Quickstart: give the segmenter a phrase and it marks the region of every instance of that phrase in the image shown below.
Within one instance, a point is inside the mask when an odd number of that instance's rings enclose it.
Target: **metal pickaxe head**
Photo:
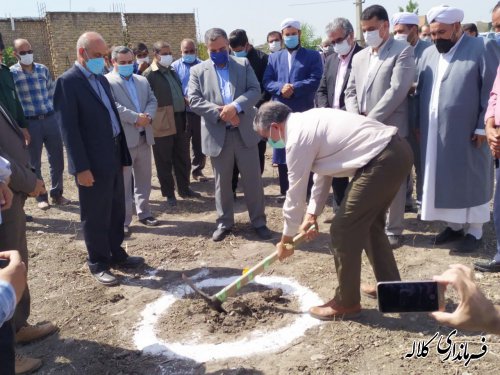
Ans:
[[[214,310],[220,313],[227,313],[226,310],[222,307],[222,303],[218,298],[214,296],[210,296],[197,287],[191,279],[184,274],[182,274],[182,278],[191,288],[194,292],[204,299],[209,307]]]

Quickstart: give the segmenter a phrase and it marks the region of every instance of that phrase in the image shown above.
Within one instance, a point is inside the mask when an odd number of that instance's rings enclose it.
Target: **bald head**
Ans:
[[[13,43],[14,45],[14,50],[17,52],[25,47],[29,50],[31,49],[31,46],[28,40],[19,38],[20,39],[15,39]]]
[[[78,40],[76,45],[78,61],[81,57],[84,61],[87,58],[91,58],[102,57],[106,56],[108,52],[108,48],[106,43],[103,37],[99,33],[91,31],[88,31],[81,35]]]

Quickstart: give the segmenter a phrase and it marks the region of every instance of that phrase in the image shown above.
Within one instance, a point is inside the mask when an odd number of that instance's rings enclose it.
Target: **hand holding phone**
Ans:
[[[412,281],[408,282],[398,281],[392,282],[378,282],[377,287],[378,303],[379,311],[383,313],[425,312],[444,311],[444,294],[445,286],[435,281]]]

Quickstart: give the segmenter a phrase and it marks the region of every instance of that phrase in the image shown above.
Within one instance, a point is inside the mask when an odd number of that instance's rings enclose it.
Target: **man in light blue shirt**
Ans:
[[[203,154],[201,144],[201,118],[190,109],[188,105],[187,94],[191,67],[192,67],[200,63],[201,61],[196,54],[196,46],[194,40],[190,39],[183,39],[181,43],[181,49],[182,57],[174,62],[173,62],[172,66],[178,75],[181,81],[182,89],[186,102],[186,131],[191,139],[191,144],[193,155],[192,160],[191,173],[194,180],[203,182],[207,180],[202,171],[204,169],[206,162],[206,156]]]

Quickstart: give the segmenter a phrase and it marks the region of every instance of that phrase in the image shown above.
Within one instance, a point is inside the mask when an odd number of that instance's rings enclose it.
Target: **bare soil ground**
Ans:
[[[54,321],[61,330],[45,340],[18,348],[19,352],[44,359],[44,365],[38,374],[319,374],[493,374],[499,373],[500,340],[498,336],[486,335],[488,354],[464,367],[464,360],[445,360],[436,350],[437,338],[431,343],[426,358],[404,358],[412,349],[414,342],[429,341],[437,331],[446,337],[453,330],[438,325],[425,314],[399,314],[383,315],[378,312],[375,300],[362,298],[363,312],[358,320],[327,322],[308,330],[303,336],[278,351],[203,363],[184,358],[144,355],[134,346],[133,337],[146,305],[158,299],[169,287],[182,284],[181,275],[185,271],[189,276],[206,269],[210,278],[241,275],[242,269],[251,266],[273,251],[282,227],[281,203],[277,201],[277,176],[268,159],[264,178],[268,226],[277,233],[272,241],[260,242],[248,222],[243,193],[239,192],[235,202],[236,224],[232,234],[217,244],[210,239],[215,226],[214,182],[193,183],[191,188],[203,194],[199,199],[179,200],[177,208],[168,208],[158,189],[158,181],[154,178],[151,206],[161,225],[152,228],[133,222],[132,236],[123,243],[129,253],[145,257],[147,265],[134,273],[119,273],[122,285],[110,288],[96,284],[85,265],[86,253],[80,228],[76,189],[72,177],[66,176],[65,195],[75,203],[66,207],[53,207],[45,212],[38,210],[33,199],[27,200],[26,211],[36,219],[28,225],[27,234],[30,252],[29,282],[32,296],[31,322]],[[227,306],[233,315],[223,316],[211,313],[201,301],[189,297],[176,302],[157,324],[157,334],[164,339],[187,340],[195,336],[199,342],[213,343],[233,340],[254,330],[273,330],[291,323],[298,312],[297,300],[289,296],[264,300],[265,287],[248,286]],[[416,214],[406,214],[405,245],[394,251],[403,279],[427,279],[442,272],[451,263],[471,264],[476,258],[490,258],[495,251],[495,238],[492,224],[486,224],[483,249],[471,256],[461,257],[449,254],[449,248],[432,246],[432,239],[444,226],[439,223],[425,223],[417,220]],[[291,260],[273,266],[266,274],[291,278],[314,291],[325,301],[331,298],[337,283],[333,260],[329,246],[328,225],[322,221],[333,215],[329,207],[320,219],[320,238],[302,245]],[[490,298],[500,304],[499,274],[478,275],[480,284]],[[467,341],[469,353],[481,353],[481,333],[458,332],[452,341],[458,345]],[[367,257],[363,257],[362,278],[363,282],[375,282]],[[453,308],[454,300],[448,298],[448,308]],[[47,177],[47,163],[45,158],[44,169]],[[212,176],[208,166],[205,175]]]

